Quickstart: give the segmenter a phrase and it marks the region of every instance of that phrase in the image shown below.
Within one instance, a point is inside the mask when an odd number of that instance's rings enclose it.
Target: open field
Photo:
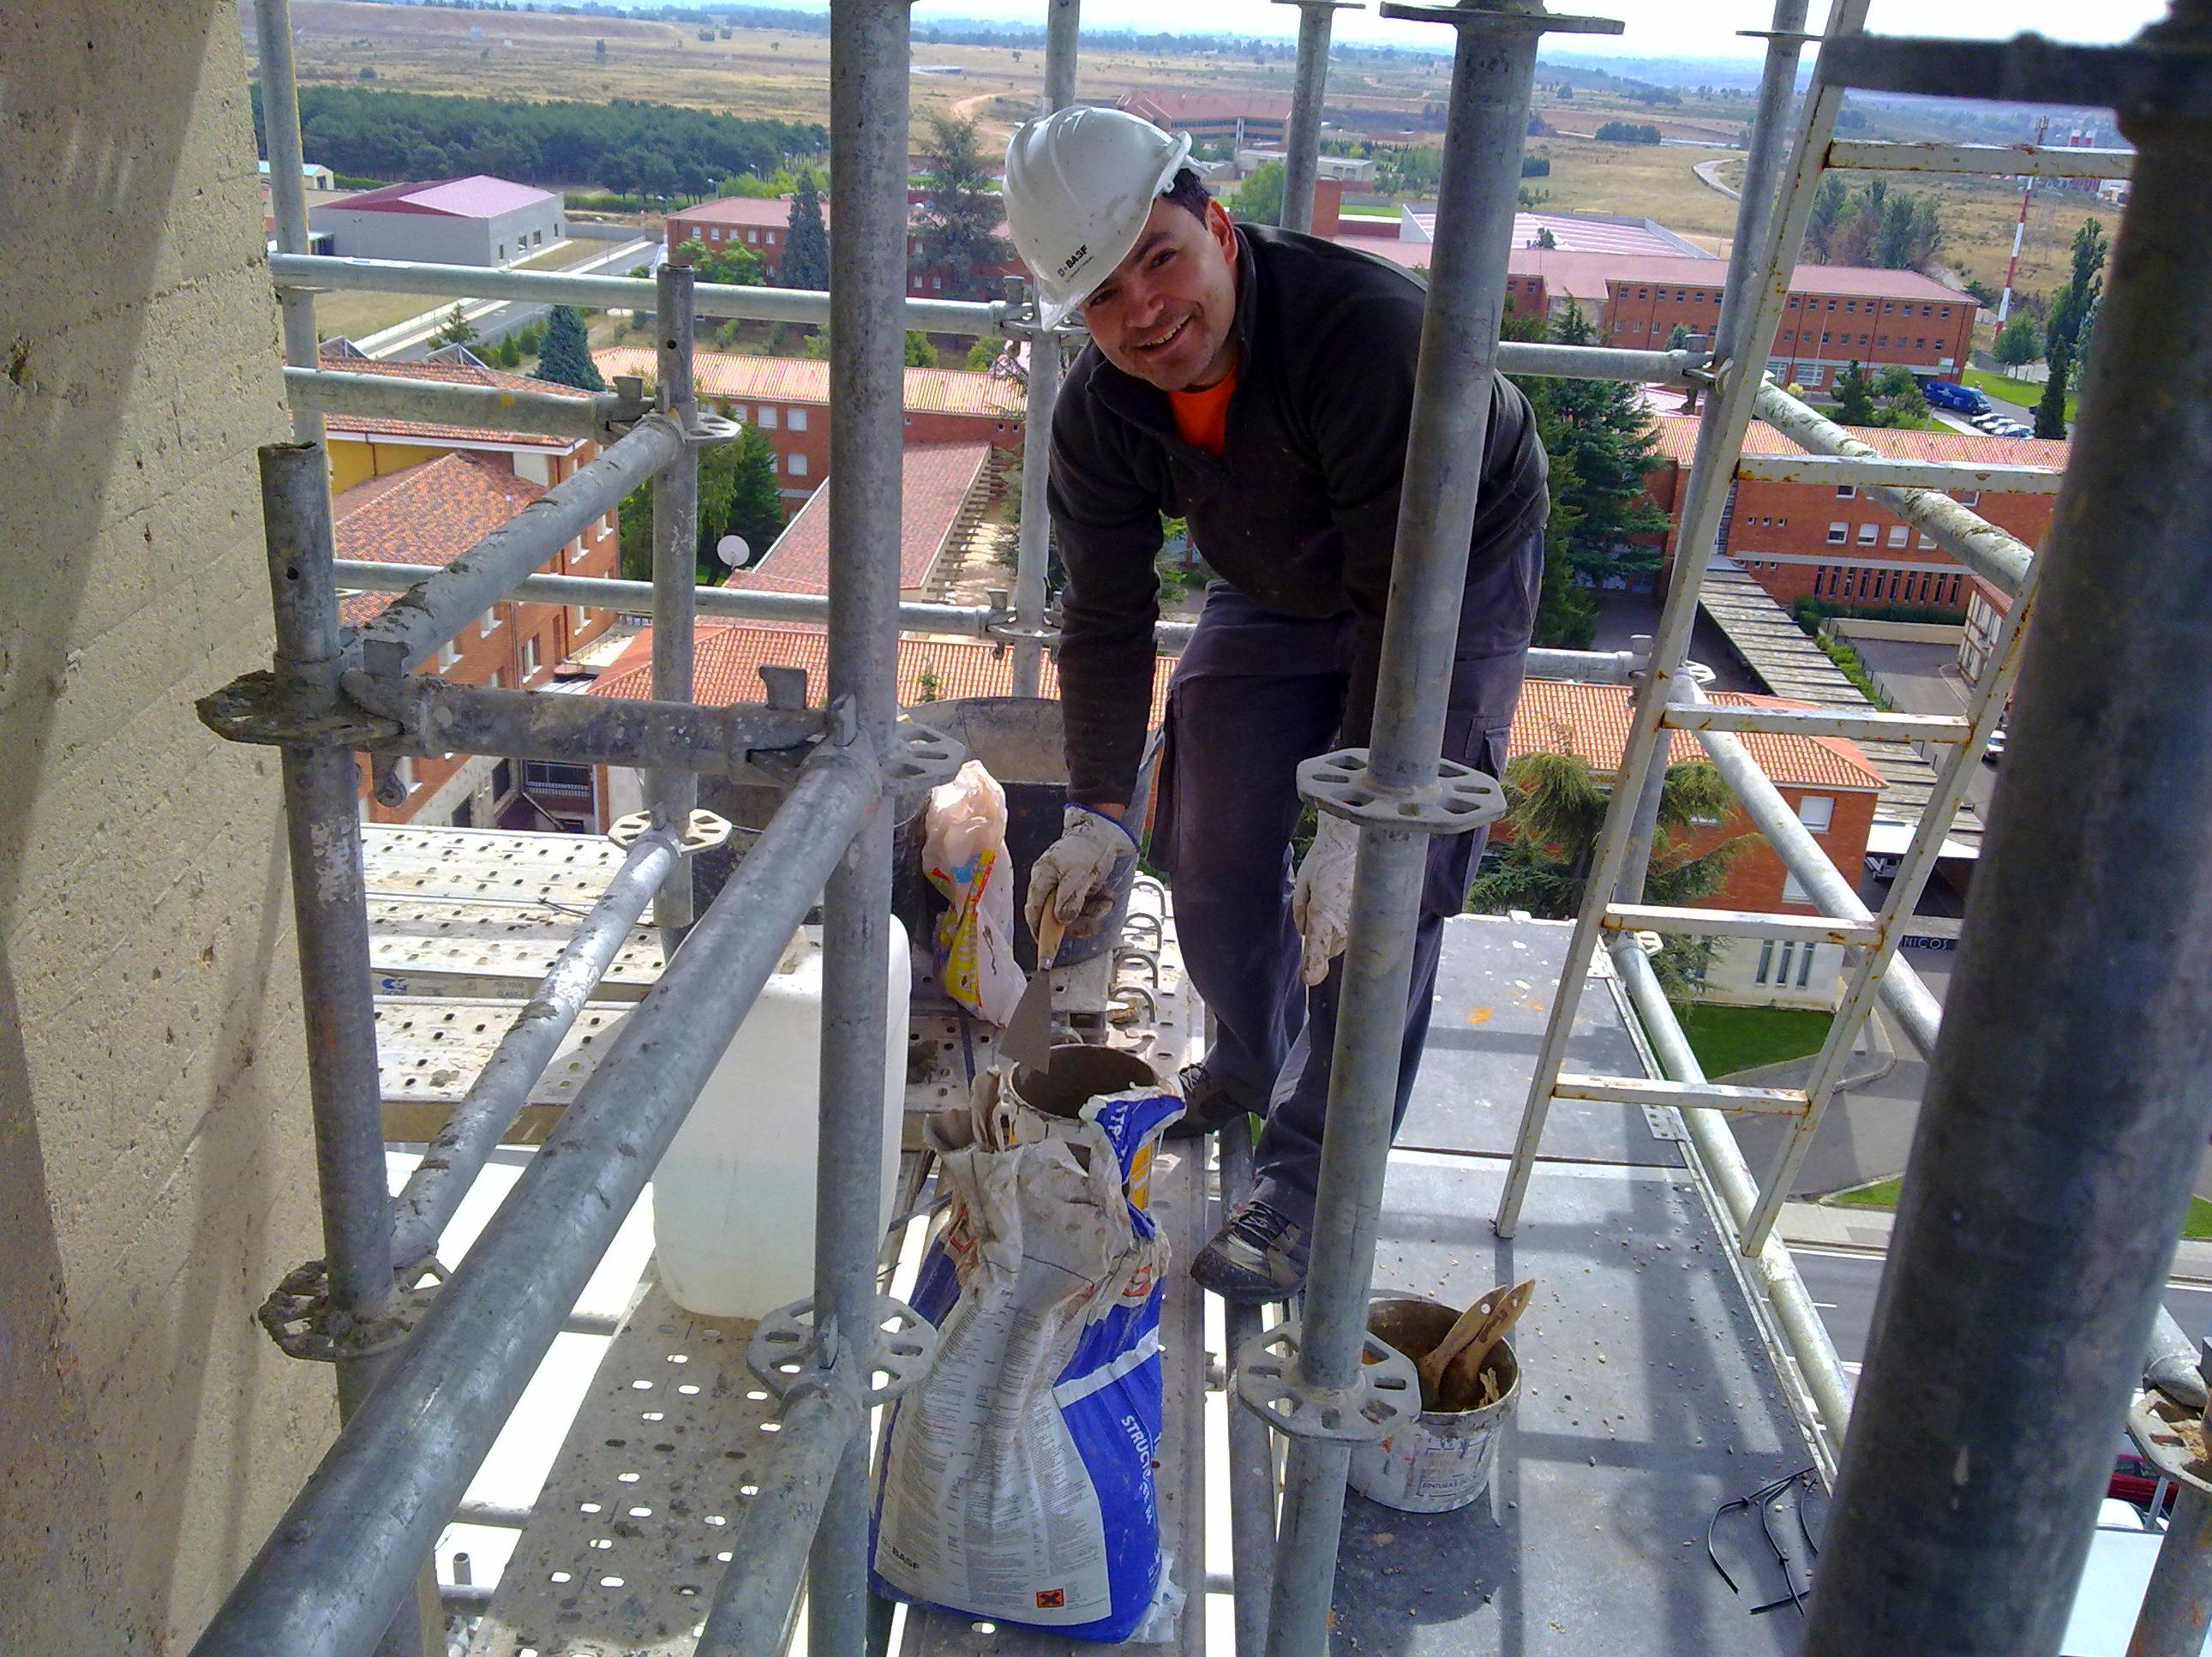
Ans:
[[[325,339],[342,334],[356,340],[425,313],[447,308],[433,296],[348,290],[319,295],[316,303],[316,325],[319,336]],[[591,239],[577,239],[518,265],[515,269],[560,270],[606,253],[611,244]]]
[[[301,81],[356,85],[368,69],[381,88],[532,100],[647,99],[758,118],[826,122],[828,105],[827,36],[748,28],[701,41],[697,24],[520,12],[464,11],[346,0],[300,0],[293,9]],[[1684,91],[1680,103],[1650,107],[1616,93],[1582,89],[1565,100],[1547,82],[1539,86],[1535,109],[1554,132],[1531,140],[1530,150],[1553,158],[1553,175],[1529,182],[1553,209],[1653,216],[1716,253],[1725,251],[1735,204],[1698,182],[1691,169],[1741,133],[1747,100]],[[919,29],[911,92],[917,135],[932,113],[948,108],[978,119],[990,144],[1034,107],[1042,71],[1041,50],[933,43]],[[1249,55],[1085,50],[1079,63],[1078,95],[1104,102],[1133,88],[1290,91],[1293,66],[1281,52]],[[1332,119],[1355,111],[1377,135],[1413,128],[1434,143],[1447,71],[1442,59],[1340,60],[1331,70]],[[1892,176],[1892,188],[1934,190],[1944,201],[1947,265],[1984,282],[2001,283],[2019,196],[2005,182]],[[2111,226],[2116,216],[2087,196],[2045,191],[2035,198],[2020,281],[2026,291],[2045,292],[2063,276],[2067,240],[2092,211]],[[1608,119],[1647,122],[1681,142],[1653,146],[1601,144],[1583,136]]]

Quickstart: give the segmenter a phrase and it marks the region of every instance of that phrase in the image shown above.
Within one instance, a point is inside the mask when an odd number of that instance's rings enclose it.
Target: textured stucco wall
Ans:
[[[0,1648],[27,1654],[179,1650],[204,1622],[335,1428],[329,1371],[280,1357],[252,1319],[283,1270],[320,1252],[275,759],[216,740],[192,716],[191,698],[268,659],[269,608],[259,550],[255,445],[286,436],[236,7],[216,1],[52,3],[1,8],[0,437],[7,534],[0,539],[0,1606],[7,1607]]]

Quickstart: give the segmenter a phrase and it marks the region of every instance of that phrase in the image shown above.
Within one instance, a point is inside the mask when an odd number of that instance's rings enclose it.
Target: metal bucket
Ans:
[[[1466,1507],[1482,1496],[1490,1483],[1500,1432],[1517,1407],[1519,1384],[1518,1362],[1508,1341],[1493,1349],[1504,1389],[1498,1401],[1474,1410],[1452,1412],[1427,1410],[1378,1443],[1359,1445],[1352,1451],[1348,1477],[1349,1487],[1386,1508],[1413,1513],[1443,1513]],[[1458,1317],[1457,1310],[1423,1297],[1382,1295],[1371,1299],[1368,1329],[1416,1363],[1443,1339]]]

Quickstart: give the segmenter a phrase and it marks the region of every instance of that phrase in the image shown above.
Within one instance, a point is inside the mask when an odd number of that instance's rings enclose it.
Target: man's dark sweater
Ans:
[[[1241,348],[1223,455],[1218,460],[1180,438],[1165,393],[1113,368],[1092,344],[1073,365],[1054,412],[1048,504],[1066,576],[1059,667],[1066,714],[1071,800],[1086,803],[1127,801],[1139,765],[1154,670],[1162,513],[1187,518],[1196,545],[1212,569],[1263,608],[1297,618],[1355,617],[1354,644],[1341,741],[1364,746],[1370,723],[1421,330],[1424,289],[1413,277],[1380,259],[1293,232],[1240,224],[1235,332]],[[1547,510],[1547,461],[1528,403],[1504,376],[1494,376],[1470,557],[1471,578],[1513,552]]]

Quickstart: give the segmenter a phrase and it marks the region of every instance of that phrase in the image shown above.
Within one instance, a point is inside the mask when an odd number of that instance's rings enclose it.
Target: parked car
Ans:
[[[1992,765],[1997,764],[2004,752],[2007,742],[2007,730],[2001,725],[1992,732],[1981,756],[1982,763]]]

